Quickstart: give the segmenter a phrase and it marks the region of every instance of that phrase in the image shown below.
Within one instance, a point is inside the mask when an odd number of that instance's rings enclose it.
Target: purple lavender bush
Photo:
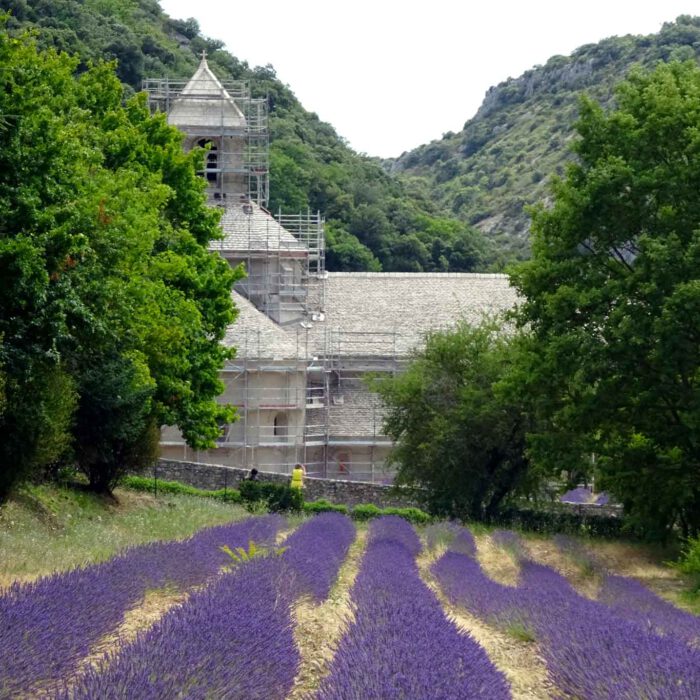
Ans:
[[[376,543],[384,541],[394,543],[402,546],[414,557],[420,553],[421,549],[421,545],[419,537],[413,527],[405,520],[397,516],[391,515],[381,517],[373,522],[369,530],[368,539],[368,543]]]
[[[650,633],[645,627],[618,615],[607,605],[581,597],[561,575],[549,568],[527,560],[521,561],[521,579],[517,588],[502,586],[486,577],[472,558],[449,551],[433,567],[432,571],[451,602],[505,628],[515,624],[524,626],[538,642],[553,681],[564,695],[595,700],[612,698],[630,700],[641,698],[659,700],[700,698],[700,654],[679,640]]]
[[[42,578],[32,583],[11,585],[0,598],[0,698],[29,692],[37,685],[50,686],[74,670],[79,661],[88,655],[91,646],[119,625],[126,611],[138,602],[147,590],[171,586],[184,589],[204,582],[228,562],[218,545],[245,546],[251,539],[257,542],[271,542],[284,521],[278,516],[267,516],[203,530],[185,541],[152,543],[132,548],[106,562]]]
[[[467,528],[462,526],[455,522],[440,522],[429,525],[425,529],[426,545],[429,550],[435,549],[439,543],[446,543],[451,550],[460,551],[471,556],[476,556],[476,543],[472,534]]]
[[[429,698],[437,700],[480,698],[500,699],[510,697],[507,681],[495,668],[484,651],[469,635],[462,633],[446,617],[436,597],[421,580],[414,560],[420,546],[410,525],[399,519],[382,518],[371,525],[368,546],[352,593],[355,621],[341,641],[336,653],[329,676],[322,683],[317,696],[321,700],[345,700],[349,698]]]
[[[285,583],[287,575],[282,557],[273,555],[248,561],[206,588],[193,594],[185,605],[172,609],[153,627],[112,657],[105,657],[101,668],[89,670],[73,687],[58,695],[61,700],[79,700],[136,698],[146,700],[227,698],[253,700],[282,700],[290,692],[301,659],[293,636],[292,605],[295,597]]]
[[[615,614],[649,629],[657,634],[673,636],[694,647],[700,647],[700,618],[692,614],[679,609],[655,594],[638,581],[627,577],[608,575],[604,577],[598,600],[611,608]]]
[[[351,520],[345,515],[330,512],[320,514],[300,526],[285,542],[286,550],[282,556],[289,571],[289,586],[293,585],[297,595],[311,594],[317,603],[325,599],[337,577],[339,568],[346,557],[348,550],[356,535],[356,530]]]

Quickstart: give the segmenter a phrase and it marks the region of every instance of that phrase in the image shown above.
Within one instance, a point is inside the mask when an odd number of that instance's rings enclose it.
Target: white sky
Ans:
[[[222,40],[231,53],[252,66],[273,64],[279,78],[291,87],[303,106],[334,126],[355,150],[374,156],[391,157],[440,137],[446,131],[460,131],[465,121],[474,115],[489,87],[519,74],[557,54],[567,55],[580,46],[613,35],[654,33],[681,14],[700,15],[700,2],[687,0],[594,0],[571,2],[564,0],[480,0],[430,0],[417,3],[406,0],[355,0],[341,3],[330,0],[268,0],[264,2],[220,0],[161,0],[161,6],[172,18],[196,17],[204,35]]]

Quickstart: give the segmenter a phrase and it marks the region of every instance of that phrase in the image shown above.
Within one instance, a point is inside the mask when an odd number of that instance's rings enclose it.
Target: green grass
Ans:
[[[25,487],[10,500],[0,506],[0,587],[18,579],[27,580],[46,574],[107,559],[125,547],[156,540],[185,538],[203,527],[239,520],[250,515],[244,508],[216,500],[187,495],[164,494],[155,498],[149,494],[119,489],[115,491],[116,501],[73,488],[43,485]]]

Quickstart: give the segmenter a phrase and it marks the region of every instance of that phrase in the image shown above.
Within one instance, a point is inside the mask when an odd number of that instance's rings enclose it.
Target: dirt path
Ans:
[[[418,557],[418,564],[423,580],[435,593],[448,616],[462,630],[468,633],[478,643],[482,646],[497,669],[504,673],[511,685],[511,690],[514,700],[541,700],[556,697],[556,690],[549,679],[544,662],[539,656],[536,644],[517,640],[489,625],[463,609],[452,605],[443,594],[430,571],[430,566],[444,552],[444,548],[437,548],[431,552],[425,551]],[[493,558],[489,549],[490,537],[478,538],[479,561],[486,560],[498,569],[500,583],[515,582],[517,578],[517,566],[498,562],[494,553]],[[510,559],[501,551],[500,559]],[[491,576],[491,571],[486,569],[487,574]]]
[[[340,568],[337,582],[333,587],[327,600],[317,606],[308,599],[300,600],[295,607],[295,615],[296,621],[295,636],[301,655],[301,665],[288,700],[301,700],[312,697],[320,682],[330,672],[330,666],[338,644],[345,631],[354,620],[354,616],[350,603],[350,591],[359,570],[360,562],[366,546],[367,530],[361,528],[349,550],[347,558]]]

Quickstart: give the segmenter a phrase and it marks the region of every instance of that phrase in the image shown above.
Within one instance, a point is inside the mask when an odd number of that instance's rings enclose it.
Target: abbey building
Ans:
[[[243,263],[248,275],[234,286],[233,297],[240,314],[227,333],[225,342],[237,349],[235,359],[228,362],[222,374],[226,389],[220,400],[237,406],[239,419],[224,429],[215,449],[197,452],[187,447],[176,429],[164,429],[160,449],[163,457],[289,473],[296,462],[306,463],[309,474],[379,482],[392,480],[386,459],[392,443],[382,432],[383,409],[379,398],[367,389],[363,377],[368,373],[399,373],[428,330],[452,326],[459,319],[477,322],[484,313],[494,313],[513,306],[516,297],[505,275],[453,273],[337,273],[325,271],[323,220],[319,213],[272,214],[265,208],[268,198],[268,138],[266,101],[252,97],[246,81],[219,82],[204,58],[190,81],[148,80],[145,84],[153,108],[167,112],[168,121],[186,134],[185,147],[208,146],[205,169],[210,205],[222,208],[223,237],[210,245],[233,266]]]

